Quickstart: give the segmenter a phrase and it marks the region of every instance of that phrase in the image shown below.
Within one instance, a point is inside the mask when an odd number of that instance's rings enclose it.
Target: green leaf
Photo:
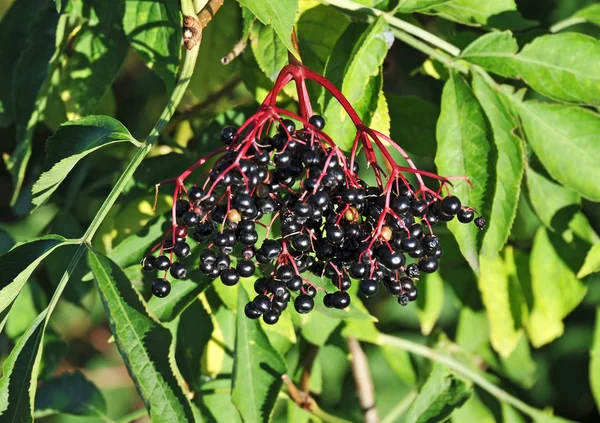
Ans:
[[[298,7],[298,0],[282,0],[278,1],[262,0],[237,0],[241,5],[247,7],[264,25],[271,25],[285,45],[287,49],[295,55],[298,55],[291,41],[291,37]]]
[[[134,0],[125,0],[125,8],[123,24],[125,32],[133,48],[150,68],[154,70],[161,78],[165,84],[167,92],[171,92],[175,85],[181,53],[182,25],[178,0],[158,0],[154,1]]]
[[[252,33],[252,38],[251,45],[254,56],[259,66],[268,78],[274,81],[281,70],[288,62],[287,48],[272,26],[263,25],[259,23],[255,23]]]
[[[38,315],[48,304],[46,294],[35,279],[32,276],[22,288],[19,294],[11,307],[5,310],[8,314],[5,327],[5,334],[13,341],[17,340],[29,327]],[[68,246],[64,246],[58,253],[53,256],[53,261],[57,255],[69,248]],[[15,312],[8,313],[14,308]]]
[[[55,414],[67,414],[81,416],[87,416],[106,417],[107,409],[106,403],[100,390],[79,371],[69,373],[65,373],[49,380],[45,382],[38,388],[35,400],[35,417],[39,418]]]
[[[518,74],[515,68],[515,55],[518,50],[518,45],[516,40],[510,31],[505,31],[501,32],[492,32],[479,37],[462,51],[460,58],[480,66],[499,75],[506,77],[514,77]]]
[[[593,273],[600,272],[600,243],[597,243],[591,248],[586,256],[585,262],[577,274],[577,277],[581,279]]]
[[[405,423],[429,423],[442,422],[449,418],[453,412],[468,400],[472,395],[472,389],[469,383],[457,377],[446,368],[440,364],[435,364],[428,378],[406,413],[404,420]]]
[[[435,160],[439,174],[445,176],[468,176],[474,188],[470,188],[467,183],[459,181],[455,184],[454,195],[458,196],[464,204],[477,210],[482,210],[486,191],[490,178],[490,154],[491,148],[490,141],[491,135],[482,109],[467,83],[461,76],[453,75],[446,83],[443,90],[441,112],[437,128],[438,148]],[[475,272],[479,272],[478,258],[477,229],[474,225],[465,225],[453,220],[447,226],[457,239],[461,252]]]
[[[44,322],[47,313],[47,309],[40,314],[29,328],[21,337],[4,362],[3,369],[3,375],[0,381],[0,415],[3,421],[20,422],[32,422],[33,409],[37,383],[32,383],[32,379],[37,376],[35,370],[38,364],[40,348],[39,347],[43,337],[45,327]]]
[[[283,360],[270,344],[266,335],[257,320],[248,319],[245,315],[244,308],[249,300],[246,290],[241,287],[238,291],[238,306],[234,364],[232,386],[232,401],[239,411],[245,422],[256,423],[269,421],[277,396],[282,384],[281,375],[286,372],[286,366]]]
[[[590,359],[589,376],[591,388],[597,406],[600,405],[600,307],[596,309],[596,319],[593,344],[590,350]]]
[[[124,61],[128,50],[128,43],[122,28],[123,10],[124,6],[121,1],[111,4],[97,0],[86,0],[86,6],[93,6],[93,14],[86,25],[76,34],[70,46],[69,55],[64,65],[60,70],[60,80],[57,87],[60,95],[64,102],[69,120],[77,119],[83,116],[96,112],[102,99],[110,88]]]
[[[534,347],[539,347],[548,343],[562,335],[564,328],[563,320],[581,301],[585,295],[587,288],[585,284],[578,280],[565,258],[560,256],[558,252],[567,253],[574,248],[566,245],[559,235],[553,234],[544,228],[540,228],[535,237],[531,253],[530,265],[531,277],[531,294],[533,302],[527,327],[528,335]]]
[[[490,197],[491,207],[486,208],[488,226],[482,241],[481,254],[495,256],[502,248],[508,239],[510,231],[516,216],[522,178],[524,171],[524,150],[522,140],[513,133],[519,124],[511,111],[508,102],[501,94],[497,92],[482,78],[475,74],[473,78],[473,86],[474,92],[490,123],[492,129],[494,152],[492,156],[492,163],[493,197]]]
[[[108,256],[123,269],[140,263],[142,257],[149,252],[150,248],[161,240],[165,233],[165,225],[169,225],[166,215],[153,217],[141,230],[134,234],[129,236],[119,243],[116,247],[112,249]]]
[[[152,421],[162,422],[183,421],[194,421],[192,409],[183,389],[174,373],[176,368],[172,346],[173,337],[170,331],[163,326],[150,314],[147,306],[120,268],[107,257],[91,250],[88,253],[88,261],[96,282],[105,311],[109,318],[110,326],[120,353],[141,397],[145,404]]]
[[[520,116],[528,143],[549,173],[554,179],[592,201],[600,201],[600,185],[589,183],[589,181],[600,180],[600,143],[597,142],[600,131],[600,115],[580,107],[527,101],[514,103]]]
[[[435,13],[447,19],[470,25],[478,26],[483,25],[493,25],[489,18],[504,13],[516,12],[516,5],[514,0],[488,0],[484,2],[477,0],[454,0],[435,7]]]
[[[148,302],[148,306],[154,315],[162,322],[169,322],[182,313],[189,305],[193,303],[200,293],[204,292],[212,283],[206,276],[202,276],[198,271],[190,274],[188,279],[178,281],[172,285],[171,291],[168,297],[164,298],[158,298],[153,296]]]
[[[577,193],[551,181],[534,171],[531,167],[527,167],[527,185],[531,204],[538,217],[547,228],[561,232],[574,215],[580,209],[581,200]]]
[[[67,122],[61,126],[57,132],[47,141],[47,156],[46,160],[49,170],[43,173],[35,184],[32,191],[34,196],[33,202],[37,207],[44,203],[56,190],[72,169],[76,166],[78,162],[89,154],[101,148],[112,144],[124,142],[136,142],[128,131],[118,120],[105,116],[90,116],[80,120]]]
[[[600,40],[578,33],[569,32],[565,33],[537,37],[516,56],[516,67],[521,78],[535,90],[548,97],[562,101],[595,105],[600,105]]]
[[[419,318],[422,335],[429,335],[433,329],[442,311],[444,303],[444,283],[439,273],[425,275],[419,288],[419,296],[417,300],[417,314]]]
[[[46,98],[49,87],[49,74],[50,62],[55,53],[55,42],[59,17],[54,6],[49,2],[38,3],[28,4],[28,7],[36,8],[38,12],[32,22],[27,38],[27,43],[14,67],[12,86],[12,94],[14,110],[14,118],[17,124],[16,146],[11,156],[5,160],[6,166],[11,175],[14,189],[10,204],[15,203],[21,189],[26,169],[31,153],[33,132],[38,122],[42,121],[42,115],[46,106]]]
[[[507,247],[504,258],[499,256],[495,257],[484,256],[480,257],[481,272],[478,284],[482,295],[482,300],[485,306],[490,328],[490,338],[492,346],[501,356],[505,358],[510,356],[516,348],[523,333],[522,329],[524,316],[527,311],[524,297],[516,275],[517,271],[514,261],[512,248]]]
[[[399,145],[408,151],[417,155],[427,157],[435,157],[436,149],[436,126],[440,111],[438,106],[419,97],[413,96],[404,96],[386,95],[391,117],[391,138]]]
[[[380,73],[381,67],[389,49],[384,33],[389,30],[387,24],[381,16],[369,26],[351,50],[346,50],[347,57],[343,54],[331,55],[327,64],[326,77],[344,68],[338,78],[342,77],[341,90],[343,94],[354,107],[360,118],[369,125],[378,101],[382,82]],[[352,147],[356,129],[347,113],[335,99],[330,97],[325,102],[324,115],[327,125],[327,133],[331,138],[336,140],[337,146],[348,152]],[[337,43],[335,49],[344,48],[338,44],[347,45],[346,33],[350,31],[355,33],[356,27],[350,26]]]
[[[321,73],[325,70],[327,60],[335,45],[350,23],[348,16],[330,7],[324,5],[320,5],[306,11],[301,15],[297,25],[298,39],[303,61],[305,65],[316,72]]]
[[[8,252],[0,256],[0,330],[2,327],[6,317],[14,301],[23,287],[40,263],[57,248],[67,244],[65,238],[57,235],[49,235],[42,237],[33,239],[25,243],[18,244]]]
[[[452,0],[400,0],[397,6],[394,7],[394,12],[399,13],[407,14],[421,11],[425,11],[432,8],[432,7],[441,5]]]
[[[573,15],[573,17],[580,18],[586,21],[594,24],[600,27],[600,4],[592,4],[580,10]]]

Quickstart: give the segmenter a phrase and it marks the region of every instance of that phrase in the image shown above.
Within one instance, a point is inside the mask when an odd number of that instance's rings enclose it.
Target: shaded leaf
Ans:
[[[121,142],[136,142],[128,131],[118,120],[105,116],[90,116],[79,120],[64,123],[59,129],[47,142],[47,166],[49,170],[43,173],[35,184],[32,191],[34,196],[33,202],[37,207],[44,203],[54,192],[80,160],[102,147]]]
[[[435,157],[436,149],[436,125],[440,112],[440,110],[438,106],[419,97],[413,96],[404,96],[386,95],[387,100],[391,117],[391,138],[400,146],[410,152],[421,156],[430,157]]]
[[[168,219],[163,215],[152,218],[141,230],[134,234],[129,236],[119,243],[108,255],[116,263],[123,268],[139,264],[142,257],[149,252],[150,248],[161,240],[165,232],[163,229]]]
[[[281,376],[286,370],[286,366],[283,360],[270,344],[266,335],[257,320],[248,319],[245,315],[244,308],[249,300],[246,290],[241,287],[238,291],[238,306],[234,364],[231,397],[245,422],[268,422],[282,384]]]
[[[406,413],[404,420],[405,423],[432,423],[445,421],[452,413],[469,399],[472,395],[472,389],[469,383],[466,382],[456,376],[440,364],[435,364],[428,378]]]
[[[481,254],[492,256],[496,255],[502,248],[508,239],[517,211],[521,182],[524,171],[524,150],[522,142],[514,133],[518,125],[517,121],[512,113],[506,100],[478,75],[473,76],[473,86],[474,92],[490,123],[492,129],[494,150],[492,166],[494,170],[491,174],[493,178],[493,196],[491,200],[491,209],[486,217],[488,225],[482,241]]]
[[[554,179],[592,201],[600,201],[600,185],[587,182],[600,180],[600,143],[597,142],[600,131],[600,116],[593,112],[579,107],[528,101],[515,103],[525,131],[526,138],[535,153],[549,173]]]
[[[78,371],[70,373],[64,373],[45,382],[38,388],[35,400],[35,417],[38,418],[55,414],[67,414],[81,416],[88,416],[105,417],[107,412],[107,408],[105,400],[100,390],[81,373]]]
[[[585,295],[587,288],[585,284],[578,280],[568,262],[558,253],[565,254],[573,250],[574,246],[567,247],[559,235],[551,234],[544,228],[540,228],[535,237],[531,253],[530,265],[531,277],[531,295],[533,299],[533,303],[527,327],[528,335],[533,345],[539,347],[559,337],[564,331],[563,319],[579,304]]]
[[[535,38],[533,42],[527,44],[516,57],[516,68],[521,78],[535,90],[548,97],[562,101],[600,105],[600,40],[579,33],[568,32],[559,34],[548,35]]]
[[[489,173],[491,148],[490,143],[491,136],[482,109],[467,83],[461,76],[451,75],[443,89],[441,113],[438,122],[437,131],[438,147],[435,161],[440,175],[447,176],[467,176],[473,185],[473,190],[464,182],[455,183],[454,195],[461,199],[462,203],[477,210],[482,210],[486,190],[490,177]],[[477,229],[474,225],[465,225],[453,220],[447,226],[456,238],[462,253],[477,274],[479,270],[478,260]]]
[[[365,30],[351,50],[345,50],[345,54],[330,55],[326,70],[326,77],[341,70],[341,74],[336,77],[341,79],[341,92],[354,107],[360,118],[369,126],[378,101],[382,83],[380,74],[381,66],[389,48],[384,33],[390,29],[384,19],[380,17]],[[356,129],[347,113],[336,100],[326,96],[324,116],[327,123],[327,133],[342,150],[349,151],[352,147]],[[345,37],[348,31],[356,33],[357,27],[350,26],[337,43],[335,49],[342,48],[341,43],[347,47],[349,39]]]
[[[597,243],[591,248],[586,256],[585,262],[577,274],[577,278],[583,278],[593,273],[600,272],[600,243]]]
[[[16,341],[29,327],[35,319],[48,305],[46,294],[37,281],[31,276],[27,283],[23,286],[12,307],[7,308],[5,312],[10,312],[14,306],[15,312],[9,313],[7,318],[4,332],[11,340]],[[53,257],[53,261],[57,254],[64,251],[70,247],[66,246],[59,250]]]
[[[297,56],[297,53],[291,41],[291,37],[293,26],[295,22],[295,16],[298,9],[298,0],[283,0],[279,1],[261,0],[237,0],[240,4],[246,7],[265,25],[271,25],[288,50]]]
[[[181,54],[182,27],[178,0],[158,0],[154,1],[134,0],[125,0],[125,8],[123,24],[125,32],[132,46],[148,66],[158,74],[165,84],[168,93],[175,87],[179,61]]]
[[[272,26],[263,25],[257,22],[253,28],[251,45],[254,56],[260,68],[270,80],[274,81],[283,67],[288,64],[288,59],[287,48],[285,44],[277,34]]]
[[[149,314],[148,308],[121,269],[107,257],[90,250],[88,254],[88,260],[118,348],[137,389],[147,408],[152,421],[194,421],[192,409],[174,373],[176,367],[171,346],[173,339],[172,334]]]
[[[417,301],[417,314],[419,318],[422,335],[429,335],[433,329],[442,311],[444,303],[444,282],[439,273],[425,275],[419,287],[419,295]]]
[[[593,344],[590,350],[590,361],[589,376],[591,388],[596,404],[600,405],[600,308],[596,308],[596,320],[594,332],[594,339]]]
[[[518,50],[518,45],[516,40],[510,31],[505,31],[501,32],[492,32],[484,35],[478,38],[463,50],[460,57],[468,62],[476,64],[488,70],[505,77],[515,77],[517,72],[515,69],[515,55]]]
[[[167,322],[172,320],[183,312],[189,305],[193,303],[200,293],[204,292],[210,285],[210,281],[206,276],[202,276],[199,271],[189,274],[189,279],[184,280],[180,280],[173,284],[169,296],[165,298],[158,298],[153,296],[148,302],[148,306],[152,312],[160,321]]]
[[[43,237],[34,239],[25,243],[19,244],[8,252],[0,256],[0,316],[2,319],[1,328],[8,312],[14,301],[25,284],[40,263],[57,248],[66,245],[66,239],[57,235],[48,235]]]

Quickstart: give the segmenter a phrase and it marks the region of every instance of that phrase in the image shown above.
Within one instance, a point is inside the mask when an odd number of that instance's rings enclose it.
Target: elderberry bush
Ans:
[[[326,134],[326,123],[322,116],[310,113],[311,108],[304,105],[302,117],[270,105],[286,78],[281,76],[262,108],[240,128],[224,127],[219,138],[226,146],[213,154],[217,161],[205,172],[203,183],[187,187],[182,183],[191,173],[204,166],[210,157],[201,160],[173,181],[176,185],[172,229],[142,262],[143,270],[165,272],[152,283],[152,293],[158,297],[168,296],[172,280],[187,278],[188,270],[180,260],[190,256],[191,244],[199,244],[199,270],[208,277],[228,286],[235,286],[242,279],[259,275],[254,284],[255,297],[245,306],[245,315],[252,320],[261,317],[268,324],[275,324],[291,302],[297,314],[311,313],[318,299],[328,308],[345,309],[352,303],[348,290],[356,282],[361,296],[370,297],[385,289],[402,307],[417,299],[419,274],[436,272],[444,250],[433,229],[436,225],[454,220],[484,229],[486,220],[448,191],[449,179],[417,170],[408,158],[409,168],[399,166],[382,150],[392,167],[392,174],[386,174],[376,161],[371,140],[381,149],[380,133],[358,126],[368,164],[376,174],[377,184],[371,186],[361,178],[356,160],[356,149],[348,156]],[[441,184],[436,192],[423,184],[422,176],[434,176]],[[402,173],[415,173],[421,185],[415,188]],[[327,281],[325,288],[311,282],[311,275]],[[264,240],[259,234],[259,226],[265,234]],[[306,78],[319,78],[311,73]]]

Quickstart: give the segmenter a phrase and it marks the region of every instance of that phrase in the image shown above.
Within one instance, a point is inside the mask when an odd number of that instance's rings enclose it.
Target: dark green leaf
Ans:
[[[583,278],[593,273],[600,272],[600,243],[596,243],[589,251],[586,256],[585,262],[577,274],[577,278]]]
[[[297,54],[291,40],[292,29],[295,22],[295,16],[298,9],[298,0],[282,0],[278,1],[262,0],[237,0],[240,4],[248,8],[263,24],[272,26],[289,51]]]
[[[342,69],[337,78],[343,78],[341,84],[341,90],[343,94],[354,107],[360,118],[369,125],[381,91],[381,83],[380,70],[389,47],[383,34],[388,30],[388,26],[383,18],[379,18],[366,29],[351,50],[347,50],[344,55],[350,54],[346,57],[340,57],[340,54],[330,56],[326,71],[326,77]],[[336,143],[339,147],[346,151],[351,150],[356,130],[349,116],[335,99],[330,98],[326,101],[324,116],[327,123],[327,133]],[[335,48],[343,48],[340,43],[347,45],[346,32],[338,41]],[[356,28],[350,26],[347,31],[355,32]]]
[[[569,253],[575,247],[572,245],[567,247],[559,235],[553,234],[544,228],[540,228],[535,237],[530,259],[531,281],[531,295],[533,299],[533,306],[530,313],[527,329],[533,347],[539,347],[561,336],[564,330],[563,319],[581,302],[587,290],[586,285],[578,279],[569,264],[561,254]]]
[[[66,239],[57,235],[49,235],[43,237],[34,239],[25,243],[19,244],[8,252],[0,256],[0,309],[2,320],[0,320],[0,330],[4,323],[6,315],[14,301],[25,284],[42,260],[50,254],[57,248],[65,244]]]
[[[438,147],[436,157],[436,163],[439,174],[445,176],[467,176],[473,185],[472,190],[467,183],[459,181],[455,183],[454,195],[458,196],[464,204],[477,210],[482,210],[486,192],[490,178],[490,170],[491,135],[482,109],[467,83],[461,76],[451,75],[443,90],[441,112],[437,128]],[[478,257],[477,228],[473,225],[465,225],[454,220],[447,225],[456,238],[462,253],[477,274],[479,270]]]
[[[600,404],[600,308],[596,308],[596,319],[593,344],[590,351],[590,361],[589,376],[591,388],[597,405]]]
[[[286,370],[286,366],[283,360],[270,344],[267,337],[258,321],[249,319],[245,316],[244,308],[249,299],[245,289],[241,288],[238,291],[238,302],[237,323],[234,364],[232,386],[232,400],[246,422],[256,423],[269,421],[279,391],[282,384],[281,376]]]
[[[322,4],[310,9],[302,14],[298,22],[298,39],[303,61],[310,69],[320,73],[324,71],[327,60],[340,36],[342,35],[350,23],[350,21],[346,15]]]
[[[50,62],[55,52],[55,41],[59,17],[54,6],[49,2],[44,2],[37,7],[38,12],[30,27],[27,39],[27,44],[14,67],[12,86],[12,95],[14,107],[14,118],[17,123],[17,143],[14,151],[10,157],[4,161],[12,177],[14,189],[10,204],[15,203],[21,189],[26,169],[31,153],[33,132],[37,124],[42,118],[42,114],[46,106],[46,98],[49,86],[49,72]],[[28,7],[36,8],[35,4]]]
[[[417,314],[419,319],[422,335],[429,335],[433,329],[442,311],[444,303],[444,282],[439,273],[424,275],[422,280],[422,284],[419,288],[419,296],[417,300]]]
[[[506,99],[482,78],[476,75],[473,78],[473,86],[474,92],[490,123],[492,129],[494,152],[492,156],[491,171],[493,197],[489,196],[492,205],[484,210],[490,210],[487,216],[488,226],[482,241],[481,254],[492,257],[500,251],[506,242],[516,215],[524,166],[524,152],[522,140],[514,134],[518,124],[517,120],[510,110],[510,105]]]
[[[93,274],[117,345],[129,372],[148,411],[152,421],[193,421],[193,414],[191,406],[174,372],[176,367],[171,346],[173,339],[172,334],[149,314],[149,309],[120,268],[107,257],[90,250],[88,254],[88,261]]]
[[[103,147],[120,142],[135,142],[128,130],[118,121],[107,116],[90,116],[80,120],[67,122],[47,141],[47,166],[49,170],[43,173],[33,187],[34,198],[33,202],[37,207],[44,203],[54,192],[78,162],[89,154]]]
[[[17,422],[32,422],[35,392],[37,383],[31,380],[36,376],[37,361],[40,349],[39,348],[45,329],[44,320],[47,314],[47,309],[36,318],[36,319],[26,332],[22,335],[10,354],[4,362],[3,375],[0,381],[0,415],[3,421]]]
[[[518,45],[516,40],[510,31],[504,31],[502,32],[492,32],[481,36],[463,50],[460,57],[465,60],[478,65],[488,70],[505,77],[515,77],[517,74],[515,60],[515,55],[518,50]]]
[[[528,101],[526,102],[515,102],[524,128],[527,140],[542,163],[554,179],[592,201],[600,201],[600,185],[588,182],[600,180],[600,143],[597,142],[600,131],[600,116],[593,112],[579,107]]]
[[[124,4],[121,0],[109,3],[99,0],[86,0],[86,5],[92,5],[93,15],[72,40],[65,65],[60,70],[61,74],[58,86],[59,93],[65,104],[67,114],[70,120],[78,118],[96,112],[102,99],[111,86],[123,63],[128,50],[128,43],[122,28]]]
[[[6,313],[13,309],[16,311],[10,313],[7,318],[4,333],[13,341],[17,340],[29,327],[35,319],[48,305],[46,294],[34,277],[30,277],[28,281],[22,288],[19,294],[11,307],[7,308]],[[69,248],[69,246],[65,246],[54,254],[51,261],[55,259],[57,255]]]
[[[167,216],[158,216],[152,219],[137,233],[129,236],[122,241],[109,253],[109,257],[117,263],[120,267],[125,268],[140,263],[142,257],[149,252],[150,248],[160,241],[164,235],[165,231],[165,225],[168,225],[167,220]]]
[[[251,44],[254,56],[259,66],[268,78],[274,81],[281,70],[288,62],[287,48],[272,26],[263,25],[259,23],[255,23],[252,35],[252,40]]]
[[[35,417],[39,418],[50,415],[57,414],[68,414],[80,416],[87,416],[106,417],[107,409],[106,403],[99,389],[82,374],[78,371],[71,373],[65,373],[49,380],[43,383],[37,390],[35,401]]]
[[[178,70],[178,66],[181,53],[182,27],[178,0],[158,0],[154,1],[134,0],[125,0],[124,27],[125,32],[132,46],[149,67],[160,76],[169,92],[174,88]]]
[[[569,102],[600,105],[600,40],[581,34],[570,32],[539,37],[524,47],[516,57],[516,68],[521,78],[535,90],[548,97],[558,100]]]
[[[405,415],[404,423],[429,423],[442,422],[449,418],[451,414],[471,397],[472,391],[470,384],[457,377],[446,368],[439,364],[435,364],[427,380]]]
[[[435,157],[436,147],[436,125],[440,112],[438,106],[419,97],[413,96],[402,96],[386,95],[391,117],[391,138],[403,148],[412,153],[426,157]]]

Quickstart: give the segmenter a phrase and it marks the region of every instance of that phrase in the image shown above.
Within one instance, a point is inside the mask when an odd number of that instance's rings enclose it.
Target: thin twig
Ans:
[[[247,41],[246,39],[242,39],[235,44],[231,52],[230,52],[220,60],[223,65],[227,65],[237,58],[245,49],[247,46]]]
[[[353,373],[359,402],[364,415],[364,423],[379,423],[379,418],[375,403],[375,396],[374,387],[370,372],[366,355],[360,345],[359,341],[355,338],[349,337],[347,340],[348,347],[352,356],[351,360]]]
[[[176,128],[178,124],[203,111],[212,105],[222,97],[233,91],[242,81],[241,76],[237,76],[230,81],[218,91],[209,95],[206,99],[197,104],[187,108],[181,113],[173,118],[167,126],[164,133],[171,133]]]

